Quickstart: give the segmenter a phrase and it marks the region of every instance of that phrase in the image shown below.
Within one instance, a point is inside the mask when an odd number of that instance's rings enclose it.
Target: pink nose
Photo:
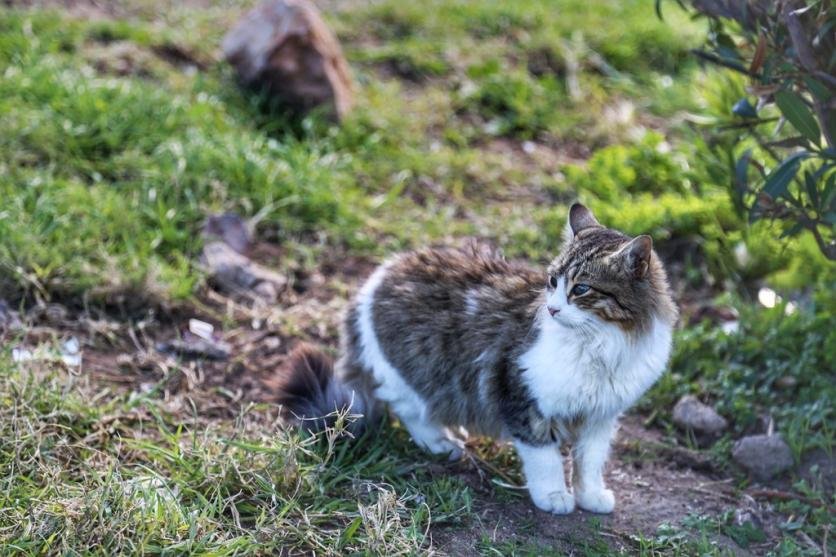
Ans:
[[[557,308],[555,308],[551,306],[547,306],[547,308],[549,312],[552,317],[559,313],[561,311]]]

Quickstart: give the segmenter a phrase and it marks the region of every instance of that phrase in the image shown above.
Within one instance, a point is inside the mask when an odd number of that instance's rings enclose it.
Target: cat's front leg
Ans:
[[[557,514],[568,514],[574,510],[575,502],[573,495],[568,491],[565,480],[562,458],[557,445],[533,446],[516,439],[515,444],[519,456],[522,462],[528,489],[533,502],[540,509]]]
[[[573,481],[574,493],[578,506],[588,511],[599,513],[609,513],[613,511],[615,503],[614,493],[606,488],[603,477],[604,467],[608,458],[611,441],[615,429],[616,421],[608,419],[585,424],[579,433],[573,450],[574,458]]]

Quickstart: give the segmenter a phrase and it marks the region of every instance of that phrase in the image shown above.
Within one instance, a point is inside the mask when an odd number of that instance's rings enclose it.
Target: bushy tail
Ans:
[[[320,431],[328,427],[333,427],[341,417],[349,416],[349,430],[356,433],[363,428],[364,418],[357,416],[365,413],[364,398],[334,375],[334,361],[320,349],[305,343],[298,345],[290,354],[287,365],[280,369],[275,377],[268,384],[276,394],[276,401],[281,404],[284,417],[287,421],[313,431]]]

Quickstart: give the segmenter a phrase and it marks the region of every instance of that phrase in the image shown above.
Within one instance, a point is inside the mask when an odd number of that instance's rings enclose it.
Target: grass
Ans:
[[[389,244],[403,246],[415,231],[387,228],[366,234],[360,225],[404,210],[415,216],[421,229],[435,235],[449,223],[425,217],[423,209],[396,199],[406,190],[430,179],[464,202],[496,181],[514,182],[524,169],[506,169],[468,145],[494,135],[529,137],[580,132],[592,121],[593,107],[567,101],[560,76],[529,74],[525,60],[516,60],[544,41],[555,40],[581,18],[579,2],[558,17],[536,1],[508,10],[468,2],[456,4],[440,3],[437,13],[386,3],[352,11],[337,28],[362,66],[377,48],[352,46],[350,26],[369,25],[393,49],[421,51],[438,69],[452,50],[483,40],[480,56],[458,56],[454,62],[466,80],[453,95],[447,94],[447,84],[430,85],[415,104],[397,98],[404,93],[399,83],[369,83],[363,91],[360,110],[341,128],[330,128],[316,119],[300,122],[264,117],[256,100],[238,91],[225,67],[210,61],[207,69],[191,76],[149,53],[175,45],[198,61],[206,59],[204,34],[219,37],[215,10],[196,17],[177,43],[171,28],[142,22],[143,9],[136,23],[73,20],[56,13],[6,11],[2,14],[0,60],[4,70],[0,110],[5,133],[0,143],[3,197],[9,199],[0,222],[0,262],[6,271],[0,289],[6,296],[93,297],[108,302],[152,293],[162,298],[187,299],[202,281],[193,259],[200,250],[199,227],[207,212],[233,211],[251,216],[258,212],[265,232],[284,242],[315,231],[335,242],[369,246],[381,234],[394,236]],[[621,63],[641,62],[655,34],[683,58],[683,47],[664,25],[641,23],[620,50]],[[509,46],[496,28],[484,39],[473,34],[491,29],[487,21],[507,21],[507,28],[532,29],[533,35]],[[127,42],[127,75],[115,75],[108,49]],[[605,81],[591,71],[580,71],[601,104],[608,99],[600,90]],[[599,18],[628,14],[640,23],[646,20],[634,7],[610,7]],[[596,30],[592,45],[611,43]],[[433,52],[443,53],[441,61],[430,60]],[[180,24],[180,11],[168,16]],[[370,208],[367,196],[378,192]],[[455,223],[468,232],[469,223]],[[642,65],[641,79],[650,71]]]
[[[824,313],[797,311],[787,316],[785,304],[772,309],[752,309],[744,306],[740,330],[732,335],[706,324],[679,333],[671,366],[675,372],[664,377],[646,400],[646,408],[671,406],[683,394],[696,394],[710,397],[716,409],[722,414],[734,417],[734,433],[738,434],[756,429],[759,420],[767,416],[778,424],[799,459],[804,452],[819,448],[830,453],[834,449],[833,408],[836,392],[828,375],[816,370],[832,370],[836,364],[833,359],[836,340],[833,318]]]
[[[676,282],[684,300],[692,292],[741,310],[740,333],[728,335],[707,323],[682,328],[670,372],[639,405],[678,442],[666,412],[681,394],[696,393],[731,420],[731,432],[711,451],[727,466],[730,439],[757,428],[761,415],[770,414],[801,462],[810,451],[833,452],[834,269],[806,236],[786,242],[768,222],[749,228],[732,209],[727,186],[733,175],[722,144],[703,138],[698,122],[726,115],[745,84],[722,73],[701,70],[687,51],[700,42],[705,28],[670,5],[661,23],[648,2],[519,1],[350,2],[324,10],[342,43],[358,82],[357,109],[338,127],[314,114],[301,120],[280,113],[264,99],[241,91],[215,51],[224,31],[250,2],[209,2],[200,10],[168,1],[128,0],[114,4],[115,17],[81,19],[61,11],[5,9],[0,15],[0,297],[21,308],[50,301],[123,319],[148,305],[200,308],[208,288],[199,262],[202,223],[208,214],[231,211],[256,220],[258,240],[282,246],[282,265],[311,272],[330,251],[373,258],[407,247],[477,236],[495,243],[510,256],[546,262],[559,246],[567,205],[579,197],[607,224],[631,234],[647,233],[680,264]],[[59,364],[15,364],[7,353],[0,354],[0,471],[0,542],[22,554],[151,553],[265,554],[282,551],[330,554],[416,554],[431,549],[431,526],[481,528],[473,488],[414,449],[404,432],[394,425],[360,444],[337,442],[340,431],[309,438],[281,428],[269,406],[243,406],[233,420],[204,416],[199,396],[168,397],[163,377],[147,392],[114,390],[65,372]],[[715,539],[721,534],[743,547],[756,534],[721,514],[663,528],[654,535],[628,532],[625,552],[652,555],[723,554]],[[832,494],[794,477],[796,499],[776,505],[787,519],[775,556],[810,550],[799,534],[818,541],[832,528]],[[483,554],[545,554],[537,540],[498,539],[486,530],[477,548]],[[753,293],[766,283],[794,302],[796,312],[755,308]],[[482,447],[479,453],[507,478],[519,480],[517,461],[508,450]],[[574,543],[583,554],[605,554],[614,548],[601,536]],[[514,490],[495,489],[491,496],[508,504],[519,499]],[[299,324],[283,324],[285,333],[306,330]]]
[[[56,369],[11,366],[7,355],[0,360],[3,401],[0,458],[4,487],[0,500],[0,537],[6,550],[25,555],[134,553],[139,554],[206,553],[221,555],[313,550],[329,554],[362,552],[392,555],[413,553],[426,543],[429,520],[456,523],[470,511],[470,490],[452,478],[430,474],[431,463],[411,445],[402,429],[386,428],[383,433],[352,443],[340,442],[341,428],[310,437],[287,431],[264,408],[244,408],[234,421],[226,423],[169,412],[158,398],[132,394],[116,398]]]
[[[26,28],[39,40],[13,42],[4,50],[5,76],[0,88],[2,124],[6,130],[0,148],[4,176],[0,184],[6,202],[0,222],[2,265],[5,271],[0,292],[34,291],[46,297],[53,293],[68,296],[100,291],[103,299],[124,293],[155,292],[157,284],[165,297],[184,298],[193,292],[199,276],[191,259],[200,250],[196,233],[207,213],[229,210],[252,215],[260,210],[270,223],[281,221],[281,235],[291,235],[309,227],[308,222],[326,223],[348,235],[357,224],[348,211],[352,192],[341,190],[340,160],[322,151],[315,142],[277,141],[245,122],[251,107],[243,97],[224,99],[200,78],[166,87],[141,79],[122,79],[96,74],[79,53],[86,33],[98,36],[98,28],[70,22],[69,29],[58,15],[3,14],[6,36],[23,35]]]

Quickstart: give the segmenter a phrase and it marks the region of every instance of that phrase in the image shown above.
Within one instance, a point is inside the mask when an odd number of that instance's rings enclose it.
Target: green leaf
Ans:
[[[783,90],[775,93],[775,100],[782,113],[802,135],[815,144],[819,146],[821,134],[820,129],[812,113],[800,96],[793,92],[788,90]]]
[[[822,198],[822,207],[826,210],[833,212],[836,211],[836,173],[830,175],[826,182]]]
[[[831,97],[832,93],[828,87],[820,81],[808,76],[804,76],[804,81],[808,88],[813,94],[816,97],[824,101],[828,101]]]
[[[735,176],[737,188],[740,192],[745,192],[748,187],[748,169],[752,154],[752,150],[748,148],[738,160],[735,165]]]
[[[796,236],[805,227],[800,223],[796,223],[789,228],[781,233],[780,237],[781,239]]]
[[[812,173],[805,171],[804,176],[805,185],[807,190],[807,193],[814,208],[818,208],[819,204],[819,195],[816,181]]]
[[[342,547],[351,541],[359,527],[362,523],[362,517],[356,517],[347,527],[340,537],[339,547]]]
[[[773,198],[783,197],[787,194],[789,185],[797,173],[800,167],[801,161],[811,156],[811,152],[803,151],[793,155],[785,160],[775,169],[768,175],[763,191],[768,194]]]

